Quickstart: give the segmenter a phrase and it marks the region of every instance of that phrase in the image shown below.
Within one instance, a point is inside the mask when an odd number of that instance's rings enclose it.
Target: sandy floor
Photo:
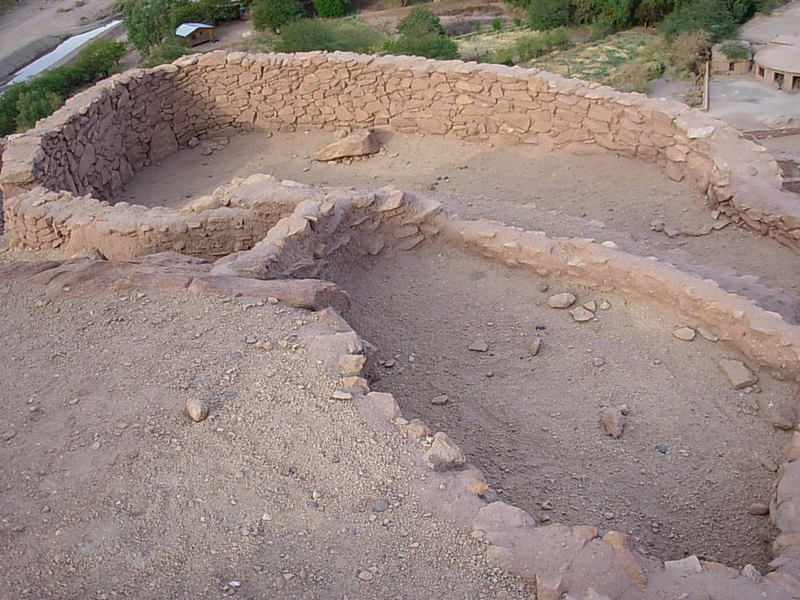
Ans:
[[[379,349],[379,358],[397,361],[391,368],[378,367],[378,388],[393,391],[406,412],[448,432],[484,470],[499,496],[551,521],[590,524],[631,533],[643,550],[664,559],[696,554],[742,567],[747,561],[763,567],[767,561],[767,520],[746,514],[749,503],[768,501],[775,477],[761,462],[778,457],[788,434],[776,430],[763,419],[769,403],[792,402],[792,388],[764,376],[757,394],[732,391],[716,365],[723,351],[705,340],[684,343],[671,336],[677,322],[619,298],[574,288],[436,246],[332,270],[328,276],[350,292],[354,302],[349,321]],[[597,322],[575,324],[566,312],[546,307],[549,294],[572,290],[581,302],[609,300],[611,309],[598,312]],[[628,428],[618,441],[604,435],[599,422],[600,408],[624,404],[629,407]],[[489,342],[488,353],[470,352],[467,346],[478,338]],[[543,339],[540,353],[532,359],[527,350],[535,335]],[[445,393],[451,400],[445,406],[432,405],[430,400]],[[667,444],[667,455],[658,453],[656,444]]]
[[[328,401],[335,384],[308,357],[305,347],[281,350],[276,341],[293,338],[312,315],[304,311],[270,306],[246,308],[235,300],[190,295],[133,294],[92,296],[50,304],[38,293],[0,287],[0,364],[4,365],[0,399],[0,584],[3,597],[76,599],[94,598],[221,598],[234,592],[240,598],[489,599],[528,599],[529,589],[485,562],[483,545],[422,511],[411,491],[404,446],[397,433],[376,442],[349,404]],[[195,425],[184,414],[185,401],[192,396],[211,402],[212,412],[208,420]],[[275,350],[265,352],[245,343],[247,334],[273,342]],[[390,503],[384,512],[375,511],[379,499]]]
[[[800,321],[798,294],[800,271],[789,266],[796,264],[796,254],[775,241],[732,226],[701,237],[680,236],[673,239],[651,230],[652,219],[660,219],[676,228],[695,228],[712,221],[705,200],[686,184],[669,181],[656,167],[636,160],[608,155],[578,157],[531,147],[495,148],[443,138],[386,134],[384,153],[348,165],[316,163],[306,157],[333,139],[332,133],[315,131],[273,135],[251,134],[233,137],[230,144],[208,157],[200,154],[202,147],[184,150],[137,175],[118,199],[149,206],[160,205],[178,206],[236,177],[260,171],[307,183],[374,188],[392,184],[406,190],[421,190],[442,200],[447,208],[464,216],[492,218],[529,229],[541,229],[552,235],[580,236],[613,241],[630,253],[659,256],[681,267],[715,279],[729,291],[742,293],[793,322]]]
[[[775,122],[792,120],[800,122],[800,102],[796,94],[790,94],[776,89],[761,81],[754,79],[751,75],[714,78],[710,86],[709,114],[725,121],[743,131],[763,129]]]
[[[792,0],[786,4],[776,9],[770,15],[758,15],[742,25],[739,31],[739,37],[755,43],[766,44],[780,34],[795,35],[800,31],[800,0]]]

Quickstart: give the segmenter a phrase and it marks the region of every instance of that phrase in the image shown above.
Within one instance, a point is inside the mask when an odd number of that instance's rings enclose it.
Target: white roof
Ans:
[[[175,34],[182,37],[186,37],[190,35],[195,31],[199,29],[213,29],[213,26],[201,23],[184,23],[176,28]]]
[[[782,35],[777,37],[769,44],[757,53],[754,59],[757,64],[775,71],[793,74],[800,74],[800,37],[787,35]]]

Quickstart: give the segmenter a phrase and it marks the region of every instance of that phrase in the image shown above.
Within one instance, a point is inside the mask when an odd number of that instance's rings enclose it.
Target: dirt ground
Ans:
[[[420,509],[410,489],[407,448],[398,433],[377,438],[362,424],[352,405],[328,400],[335,386],[294,337],[314,315],[305,311],[266,304],[249,307],[233,299],[179,294],[113,294],[78,297],[50,304],[40,292],[0,287],[0,362],[4,365],[0,401],[0,586],[4,598],[217,598],[232,594],[242,598],[529,599],[529,589],[485,562],[483,545]],[[185,402],[193,397],[211,404],[208,420],[193,424],[185,414]],[[274,349],[266,352],[244,342],[247,335],[272,342]],[[292,341],[285,350],[277,342]]]
[[[677,229],[693,230],[713,220],[703,198],[687,184],[669,181],[654,165],[609,154],[593,156],[573,156],[527,146],[496,148],[444,138],[384,134],[384,152],[348,165],[317,163],[307,157],[334,139],[331,132],[312,131],[272,135],[248,134],[231,138],[230,143],[210,156],[201,155],[204,145],[180,151],[136,176],[117,199],[139,204],[179,206],[236,177],[262,171],[306,183],[375,188],[393,184],[405,190],[420,190],[441,200],[449,210],[467,217],[497,219],[515,226],[545,231],[549,234],[611,240],[629,252],[645,256],[657,256],[706,277],[715,278],[725,289],[746,295],[767,309],[778,312],[792,323],[800,322],[799,297],[800,271],[789,266],[796,263],[796,253],[772,240],[730,225],[703,237],[684,235],[672,238],[650,229],[654,218]]]
[[[354,305],[349,318],[356,329],[380,349],[378,356],[392,367],[378,367],[378,389],[394,392],[404,411],[448,432],[485,473],[501,498],[554,522],[583,523],[630,533],[645,552],[670,560],[694,553],[740,567],[749,562],[763,568],[767,559],[768,521],[745,512],[750,503],[768,502],[775,475],[762,464],[778,457],[788,434],[776,430],[764,420],[769,404],[792,402],[792,388],[763,375],[756,393],[731,391],[716,363],[725,353],[708,341],[681,342],[670,333],[681,323],[620,298],[566,286],[443,247],[430,246],[420,250],[330,269],[328,277],[350,292]],[[611,308],[598,311],[596,321],[578,325],[565,311],[548,308],[545,301],[552,293],[571,290],[581,303],[609,301]],[[601,408],[625,404],[628,408],[628,424],[622,438],[615,440],[604,434],[598,418]],[[490,345],[487,353],[469,351],[468,346],[480,338]],[[535,336],[543,339],[539,353],[531,358],[528,349]],[[432,398],[448,395],[447,405],[433,405]],[[662,455],[655,446],[665,443],[668,452]]]

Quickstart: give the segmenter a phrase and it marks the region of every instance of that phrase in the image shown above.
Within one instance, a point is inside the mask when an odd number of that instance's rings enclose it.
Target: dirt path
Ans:
[[[377,388],[393,392],[406,412],[448,432],[487,475],[500,497],[553,522],[585,523],[630,533],[644,550],[666,560],[696,553],[740,567],[749,562],[762,567],[769,561],[767,520],[746,514],[748,504],[769,500],[775,474],[761,464],[777,459],[788,434],[776,430],[764,420],[770,406],[791,403],[793,389],[764,375],[756,393],[731,391],[716,363],[725,354],[715,345],[702,339],[681,342],[670,333],[680,323],[618,298],[542,280],[523,270],[512,270],[447,248],[430,246],[420,250],[330,270],[329,277],[347,289],[355,302],[349,318],[359,332],[379,348],[379,357],[391,367],[379,367]],[[566,312],[546,307],[546,300],[554,292],[571,291],[583,302],[611,302],[608,310],[598,309],[595,322],[576,324]],[[628,424],[622,438],[614,440],[603,433],[598,417],[601,408],[623,404],[628,406]],[[488,342],[489,352],[470,352],[469,345],[479,339]],[[543,339],[539,353],[531,358],[528,348],[535,337]],[[449,403],[435,406],[430,400],[447,394]],[[656,450],[658,444],[666,444],[666,455]]]
[[[118,199],[149,206],[162,205],[178,206],[236,177],[260,171],[307,183],[375,188],[391,184],[406,190],[421,190],[442,200],[447,208],[464,216],[496,219],[528,229],[544,230],[550,234],[612,240],[628,252],[647,256],[654,255],[706,277],[712,277],[730,291],[744,294],[767,309],[778,312],[791,322],[800,322],[798,295],[800,272],[794,268],[796,253],[772,240],[733,226],[698,237],[683,234],[673,238],[651,229],[652,221],[662,221],[674,230],[695,230],[702,225],[714,223],[704,199],[687,184],[671,182],[653,165],[609,154],[594,156],[574,156],[531,147],[495,148],[448,139],[397,134],[385,136],[385,152],[350,165],[314,163],[308,156],[332,140],[332,133],[314,131],[275,135],[251,134],[235,137],[212,156],[201,156],[202,147],[180,151],[137,176]]]
[[[4,597],[61,598],[218,598],[234,594],[240,598],[489,599],[526,599],[531,591],[485,562],[483,545],[422,511],[411,493],[404,446],[397,433],[374,439],[350,404],[328,401],[334,385],[300,346],[293,352],[294,338],[312,316],[304,311],[268,305],[247,307],[234,300],[198,296],[126,293],[74,298],[50,305],[39,293],[0,287],[0,364],[4,364],[0,401],[0,585]],[[185,401],[192,396],[211,402],[211,418],[195,425],[185,416]],[[273,343],[268,353],[244,342],[248,334]],[[285,338],[293,343],[285,350],[277,343]]]

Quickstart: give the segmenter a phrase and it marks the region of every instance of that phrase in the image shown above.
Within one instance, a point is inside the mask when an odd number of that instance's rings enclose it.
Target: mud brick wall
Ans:
[[[782,182],[776,162],[761,148],[724,123],[678,103],[653,99],[529,69],[396,56],[380,57],[344,53],[254,54],[217,52],[188,56],[152,69],[137,69],[112,77],[68,101],[67,105],[26,133],[11,138],[5,152],[0,184],[7,198],[38,186],[108,200],[139,170],[176,150],[192,138],[218,130],[291,130],[300,127],[362,127],[388,125],[397,131],[449,136],[497,145],[536,144],[575,153],[610,151],[657,163],[674,180],[689,179],[717,208],[737,222],[800,250],[800,213],[796,195],[781,189]]]

